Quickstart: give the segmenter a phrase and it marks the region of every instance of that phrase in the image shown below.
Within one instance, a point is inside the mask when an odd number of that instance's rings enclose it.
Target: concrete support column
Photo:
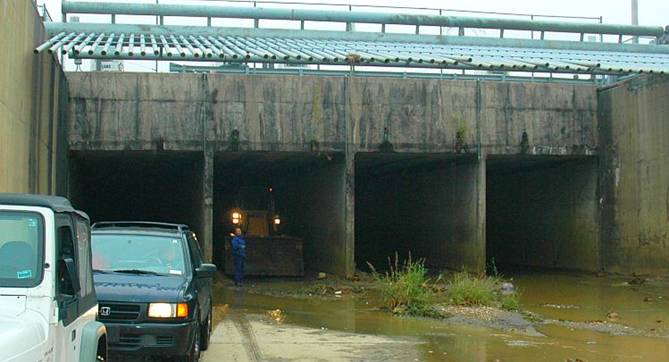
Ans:
[[[481,152],[477,163],[476,178],[476,228],[475,237],[473,241],[475,244],[472,249],[474,253],[471,258],[472,265],[471,266],[475,272],[485,272],[486,266],[486,199],[487,195],[486,182],[486,175],[487,171],[486,166],[486,154]]]
[[[345,237],[343,246],[344,266],[344,274],[348,277],[352,276],[355,272],[355,257],[354,253],[355,249],[355,152],[352,146],[350,145],[346,147],[345,157],[344,194]]]
[[[213,146],[206,142],[203,154],[204,158],[203,167],[202,203],[202,233],[200,243],[203,248],[204,258],[206,262],[210,263],[213,259],[213,199],[214,163],[214,155]]]

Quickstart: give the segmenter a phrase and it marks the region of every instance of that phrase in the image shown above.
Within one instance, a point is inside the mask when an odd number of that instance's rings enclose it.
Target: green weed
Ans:
[[[369,262],[368,264],[376,281],[379,283],[380,289],[385,307],[397,314],[407,314],[417,316],[425,316],[431,314],[432,305],[435,297],[429,285],[430,281],[427,275],[427,270],[422,259],[413,261],[410,254],[408,259],[400,263],[397,253],[393,262],[389,257],[389,271],[383,274],[377,272],[373,265]]]

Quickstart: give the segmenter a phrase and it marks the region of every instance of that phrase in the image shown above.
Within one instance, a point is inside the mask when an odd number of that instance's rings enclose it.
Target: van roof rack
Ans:
[[[184,224],[165,223],[159,222],[135,221],[107,221],[105,222],[97,222],[92,225],[90,229],[96,229],[118,227],[135,227],[152,228],[156,228],[174,230],[180,232],[189,230],[188,226]]]

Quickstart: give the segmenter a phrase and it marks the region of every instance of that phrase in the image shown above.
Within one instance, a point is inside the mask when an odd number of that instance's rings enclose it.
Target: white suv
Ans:
[[[96,322],[97,302],[92,278],[89,219],[85,213],[74,210],[67,199],[59,197],[0,193],[0,361],[95,361],[106,360],[106,330],[102,323]]]

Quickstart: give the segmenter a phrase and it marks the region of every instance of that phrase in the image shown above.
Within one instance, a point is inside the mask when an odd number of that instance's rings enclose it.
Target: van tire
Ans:
[[[213,326],[212,319],[213,314],[212,313],[212,306],[210,301],[210,306],[208,314],[204,323],[202,326],[200,336],[201,334],[200,351],[204,351],[208,349],[210,344],[210,339]]]
[[[200,332],[201,328],[198,324],[194,330],[195,335],[194,335],[192,340],[191,345],[186,355],[174,358],[174,361],[183,362],[198,362],[201,356],[200,339]]]
[[[106,336],[104,336],[98,340],[98,345],[96,355],[96,361],[107,361],[108,359],[107,349]]]

